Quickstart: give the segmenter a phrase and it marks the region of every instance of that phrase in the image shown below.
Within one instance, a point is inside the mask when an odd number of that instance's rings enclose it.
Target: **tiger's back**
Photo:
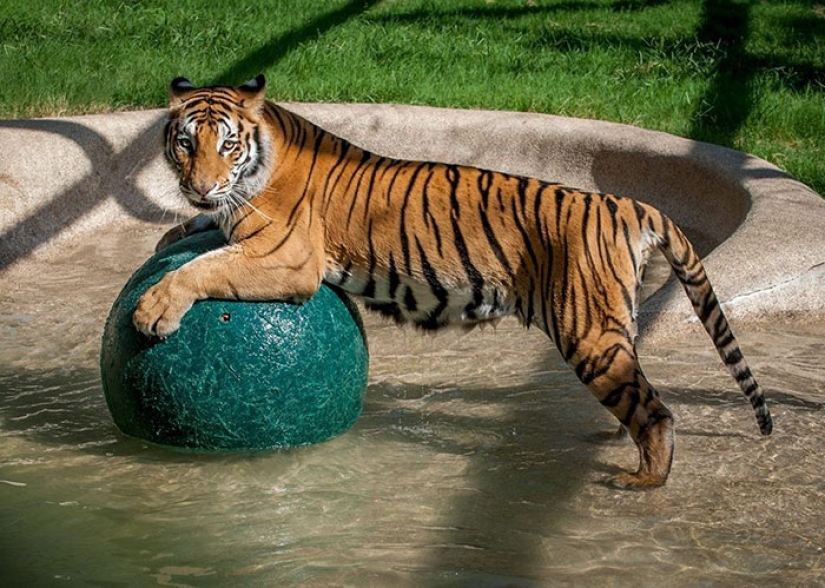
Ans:
[[[638,236],[637,202],[610,195],[585,193],[556,184],[487,170],[438,163],[403,161],[373,155],[282,111],[279,116],[295,125],[310,126],[299,134],[317,145],[304,197],[327,220],[325,244],[327,258],[326,281],[362,298],[370,306],[402,322],[409,322],[426,329],[436,329],[449,324],[480,322],[514,314],[527,325],[537,325],[552,335],[554,317],[545,301],[551,294],[561,301],[573,301],[580,285],[571,280],[570,261],[578,255],[577,264],[596,279],[611,265],[612,280],[618,278],[632,294],[646,253]],[[633,309],[621,289],[600,288],[605,299],[592,308],[611,307],[627,321]],[[627,250],[612,261],[602,257],[619,247]],[[599,243],[594,250],[588,244]]]
[[[635,351],[635,321],[642,270],[650,250],[657,247],[665,254],[725,362],[756,411],[762,433],[770,433],[771,420],[760,389],[743,358],[695,250],[674,223],[652,207],[618,196],[584,192],[556,184],[471,167],[391,159],[368,152],[263,99],[264,83],[262,77],[238,88],[196,88],[184,80],[173,82],[166,152],[179,174],[182,191],[193,204],[210,212],[227,237],[228,247],[198,259],[168,276],[142,299],[135,316],[136,326],[149,334],[168,334],[195,300],[207,297],[250,299],[308,298],[323,280],[365,300],[367,306],[397,320],[428,329],[490,321],[509,314],[547,333],[581,380],[629,432],[640,450],[640,470],[615,478],[616,485],[632,488],[655,487],[666,481],[673,454],[672,416],[642,372]]]

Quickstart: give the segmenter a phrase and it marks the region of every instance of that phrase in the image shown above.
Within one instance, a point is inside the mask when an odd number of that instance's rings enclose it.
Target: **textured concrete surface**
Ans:
[[[739,152],[623,125],[535,114],[457,110],[388,105],[291,104],[285,106],[370,150],[390,156],[461,163],[539,177],[579,187],[637,197],[661,208],[683,227],[706,258],[707,271],[730,317],[756,319],[778,315],[822,317],[825,306],[825,200],[766,161]],[[162,110],[43,120],[0,121],[0,140],[6,147],[0,154],[0,270],[24,276],[26,265],[44,259],[54,260],[74,250],[92,230],[125,231],[173,223],[182,211],[174,179],[161,158]],[[642,323],[648,336],[677,334],[696,320],[679,286],[671,282],[644,305]],[[148,257],[150,250],[125,251],[137,259]]]

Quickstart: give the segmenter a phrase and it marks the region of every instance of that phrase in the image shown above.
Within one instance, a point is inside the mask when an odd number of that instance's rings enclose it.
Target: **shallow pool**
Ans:
[[[677,454],[668,486],[646,493],[617,491],[601,483],[609,475],[636,465],[636,451],[629,442],[608,440],[615,422],[578,382],[542,333],[505,321],[498,328],[427,336],[367,316],[372,370],[363,416],[349,432],[325,444],[292,450],[240,455],[213,455],[173,452],[123,437],[116,431],[103,400],[97,368],[99,338],[109,306],[158,233],[120,232],[74,251],[59,263],[35,262],[7,272],[0,298],[0,555],[4,585],[175,586],[753,586],[808,586],[825,583],[825,444],[824,325],[793,322],[737,325],[743,348],[772,405],[777,427],[771,439],[761,439],[750,409],[700,329],[679,341],[641,342],[643,364],[677,418]]]

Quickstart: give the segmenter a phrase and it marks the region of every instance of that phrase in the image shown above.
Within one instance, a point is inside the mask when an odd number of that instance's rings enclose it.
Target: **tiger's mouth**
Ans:
[[[213,212],[223,208],[224,204],[221,200],[208,199],[210,200],[197,200],[199,201],[191,200],[189,201],[192,206],[201,210],[206,211],[211,211]]]
[[[181,191],[187,202],[194,207],[205,212],[216,212],[222,209],[226,206],[228,201],[225,195],[221,193],[211,193],[203,195],[188,187],[181,187]]]

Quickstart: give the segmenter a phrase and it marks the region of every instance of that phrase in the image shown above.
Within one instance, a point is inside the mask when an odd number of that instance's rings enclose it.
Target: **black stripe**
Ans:
[[[292,223],[289,227],[285,235],[271,248],[265,253],[261,255],[257,255],[256,257],[266,257],[272,254],[279,249],[285,245],[290,238],[295,229],[296,225]]]
[[[272,107],[267,110],[277,120],[280,127],[284,135],[286,135],[288,130],[287,125],[282,115],[282,111],[280,108]]]
[[[607,197],[605,201],[610,215],[613,228],[613,233],[614,241],[618,230],[618,223],[617,216],[618,206],[616,202],[611,197]]]
[[[725,332],[720,332],[718,336],[722,336],[722,339],[715,341],[715,344],[718,349],[723,349],[735,340],[733,333],[729,329]]]
[[[714,342],[727,332],[730,333],[730,331],[727,327],[727,322],[723,312],[718,312],[716,319],[710,329],[711,333],[711,337],[713,338]]]
[[[736,374],[735,378],[737,382],[740,386],[749,380],[754,380],[752,373],[747,365],[741,372]]]
[[[388,268],[389,292],[389,298],[395,300],[397,288],[400,284],[400,279],[392,252],[389,253]]]
[[[450,186],[451,215],[457,218],[461,214],[459,202],[457,196],[458,186],[460,178],[460,173],[457,167],[452,165],[446,165],[445,170],[446,178]]]
[[[351,147],[351,146],[348,142],[339,139],[339,143],[341,146],[341,151],[336,162],[327,173],[327,177],[324,188],[324,197],[330,197],[335,194],[338,183],[346,170],[346,164],[348,160],[347,156]],[[332,177],[340,167],[340,171],[337,176],[331,187],[329,187],[329,182]]]
[[[535,296],[535,283],[532,278],[529,283],[528,291],[527,308],[525,319],[526,324],[528,325],[532,324],[535,316],[535,310],[534,308],[535,304],[534,300]]]
[[[246,218],[253,214],[256,211],[250,207],[238,218],[233,220],[234,222],[229,232],[229,238],[231,239],[235,231]]]
[[[361,182],[367,168],[366,164],[372,156],[367,150],[362,152],[361,160],[350,175],[349,180],[343,191],[343,194],[349,194],[352,187],[352,184],[356,177],[359,178],[350,206],[347,219],[347,224],[349,224],[354,207],[355,202],[357,199],[357,194],[360,188]]]
[[[381,157],[370,167],[371,171],[371,177],[365,195],[366,199],[364,217],[368,215],[369,209],[368,204],[373,191],[379,167],[385,158]],[[363,174],[359,181],[348,212],[347,221],[347,225],[349,225],[357,203],[362,191],[360,188],[363,178]]]
[[[472,261],[457,218],[452,216],[451,220],[454,236],[454,244],[462,264],[471,284],[473,292],[473,301],[467,305],[466,310],[469,314],[483,303],[483,292],[484,280],[482,275],[475,266]]]
[[[386,200],[388,205],[390,204],[394,185],[397,179],[400,174],[408,169],[406,165],[399,165],[398,169],[396,169],[391,179],[387,188],[386,195]],[[408,191],[412,188],[408,187]]]
[[[267,221],[267,222],[259,227],[249,234],[243,236],[242,239],[245,240],[249,239],[264,231],[271,223],[273,221]]]
[[[505,270],[511,281],[515,282],[515,275],[511,266],[496,236],[486,212],[479,204],[479,213],[484,233],[491,248],[496,258]]]
[[[481,196],[481,207],[486,209],[488,205],[489,193],[492,183],[493,176],[492,172],[485,170],[480,170],[477,181],[478,190]]]
[[[591,369],[586,373],[579,376],[581,380],[585,385],[589,385],[592,381],[606,374],[615,361],[617,355],[621,352],[627,352],[626,348],[620,343],[615,343],[605,350],[599,357],[600,367],[596,367],[596,361],[590,362]]]
[[[633,204],[634,210],[636,214],[638,223],[639,223],[640,227],[643,225],[643,221],[646,215],[646,213],[644,209],[638,201],[633,200]]]
[[[534,268],[538,269],[539,265],[538,258],[531,242],[529,235],[526,230],[519,217],[519,215],[516,209],[516,203],[514,199],[512,202],[512,216],[517,228],[521,235],[525,249],[529,255],[533,264]]]
[[[416,236],[416,243],[424,277],[431,291],[438,301],[438,303],[434,309],[430,311],[424,321],[420,323],[422,327],[430,329],[435,329],[441,326],[440,319],[441,313],[447,308],[449,301],[449,293],[439,281],[434,267],[430,264],[423,247]]]
[[[351,269],[353,264],[352,260],[348,260],[341,273],[341,279],[339,280],[337,285],[341,287],[345,285],[349,281],[351,277]]]
[[[700,305],[700,308],[698,312],[700,320],[704,323],[707,321],[711,313],[719,306],[719,302],[713,291],[708,291],[708,294],[703,299],[699,301]]]
[[[250,177],[255,175],[260,170],[262,161],[266,154],[263,153],[262,146],[260,142],[260,131],[257,125],[253,127],[251,138],[247,142],[247,157],[251,159],[251,150],[250,145],[255,144],[256,156],[253,160],[252,158],[250,166],[242,171],[242,177]],[[245,161],[243,165],[247,165]]]
[[[534,201],[533,206],[534,222],[536,226],[539,238],[546,252],[549,256],[549,263],[550,271],[552,271],[552,265],[553,249],[546,224],[546,220],[542,214],[544,202],[544,191],[550,186],[541,182],[533,197]]]
[[[429,173],[424,183],[421,193],[422,214],[426,227],[432,230],[436,243],[436,246],[439,256],[443,257],[443,253],[442,242],[438,220],[429,210],[429,187],[433,174],[434,165],[430,165]]]
[[[561,237],[563,230],[561,219],[562,212],[564,200],[566,199],[567,193],[562,189],[560,188],[555,191],[556,209],[556,216],[555,220],[556,224],[555,230],[556,229],[557,236],[561,239]]]
[[[737,347],[730,351],[724,358],[724,363],[729,366],[732,366],[742,361],[743,357],[741,350]],[[745,380],[744,372],[737,377],[738,381],[742,375],[742,380]],[[748,369],[745,371],[748,373],[747,377],[751,377]]]
[[[312,160],[307,174],[306,175],[306,182],[302,194],[297,200],[288,217],[287,224],[292,224],[295,216],[309,193],[311,183],[321,144],[326,134],[324,130],[318,128],[316,129],[317,134],[312,154]]]
[[[375,298],[375,287],[376,285],[374,275],[376,263],[376,259],[373,241],[373,227],[371,219],[367,227],[368,242],[368,276],[369,274],[368,280],[361,294],[366,298]]]
[[[403,303],[406,309],[410,312],[415,312],[417,309],[417,302],[411,287],[406,286],[404,295],[403,299]]]
[[[638,406],[639,402],[639,392],[637,386],[629,396],[629,404],[626,412],[624,418],[620,419],[620,422],[627,427],[629,427],[633,419],[635,411]]]
[[[523,215],[526,210],[527,204],[527,197],[528,179],[523,177],[519,177],[517,181],[517,193],[522,213]]]
[[[406,275],[412,276],[412,270],[411,255],[409,239],[407,232],[407,228],[406,215],[409,202],[410,191],[408,190],[405,194],[400,210],[399,219],[399,237]]]
[[[747,388],[743,390],[743,394],[750,399],[752,403],[756,401],[756,398],[751,398],[760,388],[758,384],[754,379],[751,383]],[[764,405],[765,403],[764,397],[760,395],[761,396],[757,397],[761,399],[761,405]]]
[[[604,398],[600,400],[600,404],[608,408],[615,407],[619,405],[627,389],[636,387],[634,383],[623,383],[609,392]]]
[[[631,238],[629,230],[629,226],[626,221],[622,219],[623,232],[628,251],[631,258],[632,264],[634,268],[637,268],[638,266],[637,260],[633,248],[634,243]]]

